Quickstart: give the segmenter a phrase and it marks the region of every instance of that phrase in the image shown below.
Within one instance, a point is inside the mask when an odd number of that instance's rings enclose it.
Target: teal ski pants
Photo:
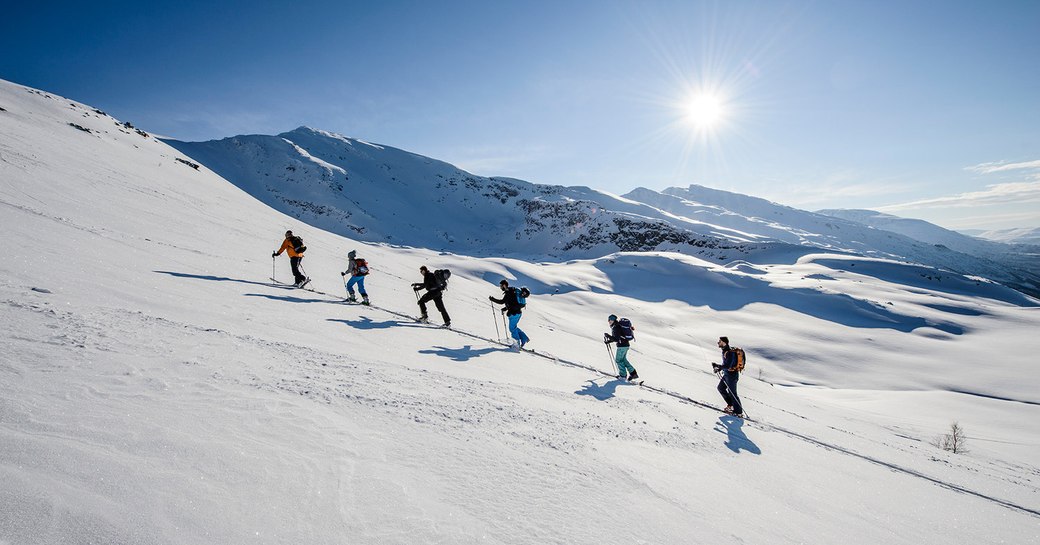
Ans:
[[[630,347],[617,347],[615,357],[615,361],[620,375],[627,376],[635,371],[635,369],[627,359],[627,353]]]

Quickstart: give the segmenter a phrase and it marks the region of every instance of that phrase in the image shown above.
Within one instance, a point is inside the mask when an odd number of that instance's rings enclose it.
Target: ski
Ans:
[[[286,289],[302,289],[316,293],[322,293],[315,290],[311,287],[307,287],[311,279],[306,280],[303,285],[299,286],[281,281],[276,279],[272,277],[270,280],[276,284],[272,287],[278,287]]]

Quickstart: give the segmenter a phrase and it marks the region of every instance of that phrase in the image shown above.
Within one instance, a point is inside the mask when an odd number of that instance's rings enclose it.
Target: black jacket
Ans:
[[[517,298],[516,288],[508,287],[504,293],[502,299],[497,299],[490,295],[489,299],[493,302],[499,304],[503,304],[505,307],[507,316],[522,314],[522,308]]]
[[[607,335],[610,341],[616,342],[618,347],[626,347],[630,346],[630,342],[622,336],[623,330],[619,322],[614,322],[611,333]]]
[[[415,289],[425,289],[430,293],[436,293],[441,291],[439,284],[435,275],[432,271],[429,271],[424,274],[424,281],[421,283],[412,284]]]

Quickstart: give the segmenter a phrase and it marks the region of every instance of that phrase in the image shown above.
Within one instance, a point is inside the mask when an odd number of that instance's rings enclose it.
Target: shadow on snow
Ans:
[[[587,380],[585,385],[579,390],[574,392],[576,395],[589,396],[597,400],[604,401],[614,397],[618,386],[630,384],[628,382],[617,379],[608,379],[605,383],[601,384],[596,383],[595,380]]]
[[[714,428],[718,433],[727,433],[727,439],[724,444],[727,448],[736,453],[740,453],[741,449],[756,455],[761,455],[761,449],[745,435],[742,429],[744,422],[742,418],[727,415],[720,417]]]
[[[269,287],[290,288],[292,286],[285,286],[268,282],[264,282],[209,275],[201,275],[168,271],[157,270],[152,272],[173,276],[179,278],[187,278],[213,281],[230,282]]]
[[[423,326],[413,321],[398,320],[374,321],[367,317],[363,316],[356,320],[334,319],[330,318],[326,321],[342,323],[356,329],[368,330],[385,329],[393,327],[411,327],[422,328]]]
[[[491,348],[475,349],[470,345],[466,345],[460,348],[451,348],[439,346],[432,347],[434,349],[420,350],[417,353],[424,354],[430,354],[451,359],[458,362],[464,362],[476,357],[479,357],[489,353],[506,351],[508,349],[502,348]]]

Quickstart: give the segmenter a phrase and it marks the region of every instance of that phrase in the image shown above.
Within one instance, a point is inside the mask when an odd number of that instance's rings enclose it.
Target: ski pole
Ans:
[[[491,307],[493,318],[495,324],[496,334],[497,339],[501,342],[502,337],[500,332],[498,319],[497,317],[497,313],[495,312],[494,303],[489,303]]]
[[[500,309],[502,321],[502,337],[504,341],[512,343],[511,333],[508,329],[507,324],[507,319],[506,315],[507,309],[505,308]]]
[[[617,365],[614,354],[609,343],[605,343],[606,348],[608,353],[608,356],[611,362],[611,366],[615,371],[615,375],[620,375],[620,371]]]
[[[273,254],[272,257],[272,280],[278,281],[276,279],[275,265],[276,267],[276,258]]]

